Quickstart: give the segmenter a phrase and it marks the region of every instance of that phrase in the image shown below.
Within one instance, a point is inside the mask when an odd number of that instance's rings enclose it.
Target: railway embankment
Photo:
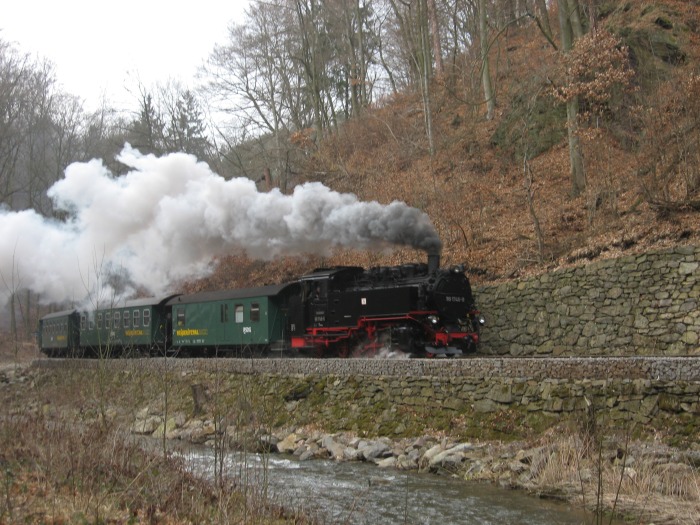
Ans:
[[[414,436],[431,429],[469,438],[513,439],[527,435],[527,429],[540,430],[557,421],[578,422],[594,416],[603,424],[617,426],[621,423],[667,434],[668,440],[677,443],[697,441],[700,419],[700,358],[637,357],[633,358],[481,358],[450,360],[368,359],[215,359],[205,360],[173,359],[93,361],[70,361],[44,360],[38,363],[39,367],[98,368],[109,375],[124,375],[128,380],[149,370],[159,373],[165,371],[208,393],[214,384],[230,383],[229,389],[246,384],[254,401],[284,405],[284,416],[275,426],[322,424],[332,431],[352,431],[375,435]]]

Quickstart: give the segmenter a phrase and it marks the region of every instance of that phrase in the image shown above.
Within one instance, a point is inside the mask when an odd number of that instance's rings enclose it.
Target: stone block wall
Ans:
[[[489,354],[523,356],[533,355],[570,356],[653,355],[664,356],[700,354],[700,247],[686,246],[596,262],[575,268],[561,270],[518,281],[475,289],[476,300],[487,321],[482,334],[481,352]]]
[[[232,392],[246,391],[244,398],[279,408],[280,425],[320,425],[329,430],[361,432],[368,435],[415,436],[435,429],[447,431],[457,424],[466,425],[469,435],[482,436],[481,424],[511,423],[522,429],[534,421],[549,419],[578,423],[593,415],[606,425],[613,427],[630,424],[642,424],[647,430],[678,434],[678,439],[697,440],[700,422],[700,358],[672,357],[504,358],[493,357],[452,360],[321,359],[158,359],[97,361],[93,360],[41,360],[34,365],[50,368],[75,368],[89,374],[92,368],[102,367],[115,375],[127,373],[139,378],[168,374],[187,396],[193,384],[199,385],[214,400],[216,390],[230,396]]]
[[[328,397],[328,416],[339,413],[337,407],[344,407],[343,414],[346,418],[362,407],[385,404],[390,407],[412,410],[423,408],[449,413],[487,413],[513,409],[523,413],[540,413],[551,416],[584,414],[589,406],[602,410],[609,421],[623,420],[645,424],[653,422],[657,424],[675,414],[686,414],[692,418],[700,413],[698,397],[700,386],[698,382],[655,381],[647,379],[554,379],[536,380],[525,378],[493,378],[489,383],[476,378],[443,378],[331,377],[323,383],[324,394]]]

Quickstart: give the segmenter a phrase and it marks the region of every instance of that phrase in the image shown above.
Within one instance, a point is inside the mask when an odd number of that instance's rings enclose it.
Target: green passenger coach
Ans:
[[[115,353],[153,353],[164,352],[169,345],[167,339],[170,329],[169,325],[170,320],[164,304],[173,296],[161,298],[146,298],[127,301],[119,305],[111,305],[80,313],[80,340],[81,346],[91,350],[99,355],[107,355]]]
[[[299,289],[297,283],[236,290],[209,292],[192,295],[175,297],[167,303],[172,309],[172,349],[191,348],[206,349],[209,353],[232,352],[244,354],[251,351],[283,350],[285,337],[288,330],[287,321],[290,295]]]
[[[39,346],[47,355],[57,357],[70,356],[79,351],[79,338],[78,323],[79,313],[74,309],[70,310],[65,310],[46,315],[40,320],[39,329]]]

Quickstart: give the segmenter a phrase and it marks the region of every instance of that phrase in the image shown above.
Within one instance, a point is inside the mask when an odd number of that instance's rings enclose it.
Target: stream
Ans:
[[[486,484],[466,482],[458,479],[413,471],[382,469],[372,464],[359,462],[339,462],[323,460],[298,461],[294,456],[232,453],[226,459],[226,472],[241,479],[241,484],[246,487],[266,487],[273,500],[289,508],[300,508],[319,517],[323,523],[356,525],[383,524],[439,524],[578,525],[590,522],[590,516],[565,504],[531,497],[521,492],[502,489]],[[206,448],[194,448],[184,454],[188,464],[195,474],[211,478],[214,471],[214,451]]]

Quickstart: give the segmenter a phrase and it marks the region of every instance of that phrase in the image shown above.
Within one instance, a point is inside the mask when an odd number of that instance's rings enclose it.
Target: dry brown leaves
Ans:
[[[592,119],[580,128],[587,180],[586,192],[573,199],[570,194],[568,143],[564,141],[528,162],[532,171],[533,209],[542,229],[544,246],[539,252],[532,215],[528,209],[523,160],[492,145],[493,133],[508,111],[509,95],[522,92],[523,84],[535,77],[545,79],[555,68],[559,56],[531,24],[506,30],[496,44],[499,54],[494,69],[499,97],[496,119],[486,122],[479,101],[478,84],[474,91],[468,75],[455,70],[453,77],[433,90],[432,109],[436,154],[429,156],[421,98],[417,95],[399,95],[346,124],[333,136],[322,142],[303,167],[301,180],[320,180],[337,191],[353,192],[361,198],[386,203],[398,199],[428,212],[442,238],[444,264],[465,263],[476,283],[520,277],[586,261],[665,246],[700,242],[700,213],[684,209],[664,214],[648,204],[640,176],[646,153],[633,142],[643,135],[647,142],[674,135],[668,127],[652,131],[658,135],[647,136],[643,118],[607,123],[601,118]],[[342,251],[329,258],[290,259],[268,262],[254,262],[238,256],[222,260],[218,271],[208,279],[187,285],[187,291],[283,282],[319,266],[340,265],[378,266],[423,261],[426,255],[406,248],[387,253]],[[688,61],[677,73],[681,79],[697,70],[700,53],[700,14],[692,2],[666,1],[663,10],[685,27],[696,27],[680,35]],[[655,23],[640,16],[637,7],[615,23],[645,23]],[[622,57],[611,38],[601,49],[614,62]],[[655,100],[655,94],[646,92],[644,100]]]

